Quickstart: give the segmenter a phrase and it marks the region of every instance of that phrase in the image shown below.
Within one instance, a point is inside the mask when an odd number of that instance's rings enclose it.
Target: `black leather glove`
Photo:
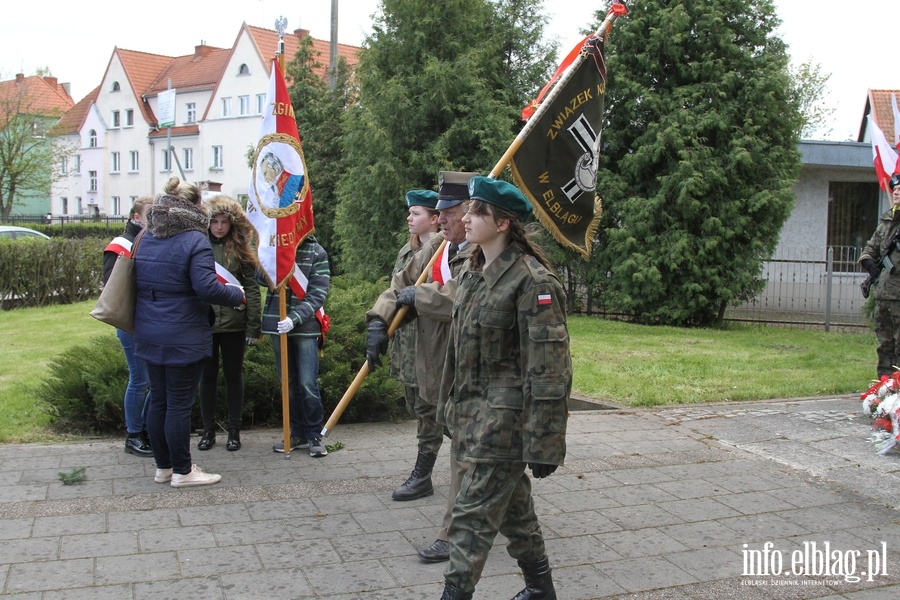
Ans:
[[[874,278],[879,277],[879,270],[874,260],[870,258],[867,258],[861,261],[861,265],[866,272]]]
[[[416,286],[407,286],[399,291],[396,301],[396,306],[399,307],[405,305],[410,306],[414,306],[416,294]]]
[[[386,353],[388,345],[388,341],[387,324],[382,320],[376,317],[368,324],[368,333],[366,349],[366,357],[370,372],[373,371],[382,364],[380,357]]]
[[[539,479],[544,478],[548,476],[557,470],[558,466],[557,465],[533,463],[528,463],[528,467],[531,469],[533,477]]]

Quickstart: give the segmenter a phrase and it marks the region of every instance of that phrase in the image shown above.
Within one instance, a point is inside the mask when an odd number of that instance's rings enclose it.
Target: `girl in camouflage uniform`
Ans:
[[[445,413],[453,434],[453,445],[458,459],[469,463],[453,511],[449,532],[450,563],[445,573],[445,588],[441,600],[470,600],[498,530],[508,539],[507,550],[523,570],[526,586],[513,600],[556,600],[542,533],[535,513],[527,467],[537,479],[550,475],[564,460],[568,401],[572,375],[566,320],[564,290],[540,250],[526,236],[522,222],[531,215],[532,206],[516,187],[509,183],[475,176],[468,185],[472,201],[464,220],[467,240],[476,244],[469,269],[460,275],[451,323],[451,336],[445,368],[445,382],[452,379]]]

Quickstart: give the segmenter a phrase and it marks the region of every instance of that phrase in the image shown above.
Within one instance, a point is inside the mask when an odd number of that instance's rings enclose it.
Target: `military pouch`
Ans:
[[[882,259],[883,268],[890,274],[894,274],[895,266],[889,255],[885,255]]]

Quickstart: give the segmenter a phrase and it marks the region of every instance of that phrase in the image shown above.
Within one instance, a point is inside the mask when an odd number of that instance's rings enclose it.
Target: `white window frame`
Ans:
[[[112,110],[112,121],[111,128],[116,129],[120,128],[121,124],[121,116],[119,110]]]
[[[121,196],[111,196],[112,206],[112,211],[113,215],[121,215]]]
[[[183,167],[185,171],[193,171],[193,149],[187,147],[183,149]]]
[[[81,163],[80,156],[81,155],[78,154],[74,155],[74,174],[76,175],[80,175],[81,173]]]
[[[98,140],[96,131],[92,128],[89,132],[89,147],[94,148],[98,147]]]
[[[256,99],[257,99],[256,114],[259,115],[263,114],[265,102],[266,94],[257,94]]]
[[[120,152],[111,152],[110,156],[111,160],[111,171],[109,172],[116,174],[121,172],[121,167]]]
[[[168,148],[164,148],[162,151],[161,172],[169,172],[171,169],[171,156]]]
[[[69,171],[68,162],[68,156],[64,155],[61,158],[60,170],[62,175],[68,175]]]
[[[139,151],[130,151],[130,172],[134,173],[139,172]]]
[[[125,128],[134,128],[134,109],[125,109]]]
[[[224,161],[223,146],[218,145],[216,146],[212,146],[213,165],[210,170],[222,170],[224,165]]]
[[[222,117],[227,118],[232,116],[232,97],[224,97],[220,100],[222,100]]]
[[[239,116],[245,116],[250,114],[250,95],[242,95],[238,97],[239,101]]]
[[[98,180],[97,175],[97,171],[88,171],[89,181],[89,192],[97,192]]]
[[[185,118],[185,123],[190,124],[195,123],[197,119],[196,112],[196,103],[190,102],[185,104],[186,115]]]

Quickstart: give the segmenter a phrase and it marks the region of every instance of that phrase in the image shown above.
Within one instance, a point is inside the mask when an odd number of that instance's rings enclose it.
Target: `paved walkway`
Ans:
[[[571,413],[566,466],[548,479],[534,481],[534,492],[560,599],[816,598],[893,599],[900,593],[899,454],[877,457],[867,439],[869,424],[853,397],[744,404],[733,403],[650,410],[596,410]],[[245,432],[243,449],[233,453],[224,450],[224,434],[212,451],[194,453],[194,460],[207,471],[223,473],[222,484],[181,490],[153,482],[154,461],[124,454],[121,440],[49,445],[0,445],[0,599],[228,599],[292,598],[438,600],[443,586],[443,565],[420,564],[414,553],[432,542],[444,510],[448,477],[445,451],[438,460],[435,496],[406,503],[391,502],[389,492],[407,477],[414,458],[414,422],[336,426],[326,442],[344,446],[320,460],[298,450],[288,459],[270,449],[282,436],[278,429]],[[476,600],[508,600],[523,586],[521,575],[498,539],[475,595]],[[85,466],[86,481],[64,486],[57,475]],[[811,576],[825,550],[831,575]],[[798,575],[770,575],[778,567],[790,569],[795,558]]]

